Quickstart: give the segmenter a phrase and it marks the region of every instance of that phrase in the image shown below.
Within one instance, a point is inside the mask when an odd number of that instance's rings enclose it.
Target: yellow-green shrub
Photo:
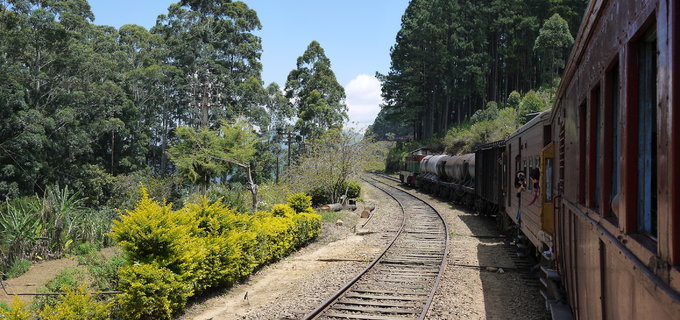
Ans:
[[[313,212],[312,205],[312,197],[307,195],[304,193],[296,193],[290,195],[287,199],[287,203],[290,207],[294,209],[296,213],[309,212]]]
[[[321,231],[321,216],[315,213],[308,213],[304,212],[293,216],[291,216],[295,226],[295,230],[296,238],[295,247],[299,247],[318,237]]]
[[[288,215],[284,217],[273,216],[254,220],[252,228],[257,235],[257,250],[256,256],[258,259],[258,264],[263,264],[269,262],[278,260],[289,253],[295,247],[294,238],[295,236],[293,232],[294,224],[291,217],[293,215]],[[288,210],[291,210],[288,206]]]
[[[67,290],[66,296],[54,306],[46,306],[40,313],[42,320],[61,320],[65,319],[76,320],[103,320],[110,319],[109,311],[111,306],[111,301],[107,304],[98,302],[87,290],[86,287],[82,287],[75,291]]]
[[[198,219],[187,210],[173,211],[170,204],[161,205],[149,198],[146,190],[142,189],[142,198],[138,203],[135,209],[121,216],[119,221],[115,221],[111,235],[118,243],[127,257],[131,262],[152,263],[160,267],[167,268],[183,278],[189,280],[193,278],[192,274],[199,260],[205,258],[205,252],[198,247],[191,237],[199,232]]]
[[[120,268],[120,278],[119,289],[124,293],[117,296],[116,300],[121,309],[120,313],[124,319],[170,319],[173,313],[184,308],[187,300],[193,293],[191,285],[184,282],[182,278],[168,269],[145,263],[127,266]]]
[[[201,197],[198,203],[189,203],[185,206],[185,210],[189,213],[189,216],[196,217],[198,220],[198,226],[202,234],[209,234],[214,235],[219,234],[226,230],[230,229],[234,224],[234,220],[230,217],[236,215],[236,212],[226,207],[220,200],[210,203],[207,197]]]
[[[273,216],[276,217],[285,217],[293,215],[297,212],[292,208],[286,204],[277,204],[272,207],[271,211]]]
[[[292,203],[299,209],[300,213],[287,204],[274,205],[271,211],[261,211],[252,215],[237,213],[223,205],[219,200],[212,203],[204,197],[195,203],[188,204],[181,210],[173,211],[170,205],[157,203],[149,199],[143,189],[144,196],[135,209],[126,213],[115,225],[111,234],[119,243],[128,257],[128,261],[137,263],[120,269],[119,289],[124,292],[117,300],[122,309],[121,315],[128,319],[157,318],[169,318],[173,312],[182,309],[190,295],[220,285],[230,285],[249,275],[257,268],[265,264],[282,258],[297,248],[318,236],[321,228],[321,217],[312,211],[309,198],[303,194],[292,197]]]
[[[9,310],[7,311],[0,308],[0,319],[7,320],[26,320],[31,317],[31,313],[27,309],[27,304],[22,301],[18,296],[14,296],[12,304]]]

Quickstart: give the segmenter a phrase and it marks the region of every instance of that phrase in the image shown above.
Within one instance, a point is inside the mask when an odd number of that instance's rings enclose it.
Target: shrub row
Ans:
[[[170,318],[173,313],[183,309],[189,297],[216,286],[229,286],[251,274],[258,267],[281,258],[318,236],[320,232],[321,218],[311,210],[311,198],[300,193],[289,197],[289,204],[274,206],[271,211],[262,211],[251,215],[238,213],[224,206],[221,201],[211,202],[204,198],[179,210],[173,210],[171,205],[150,200],[144,189],[142,198],[134,210],[129,211],[114,223],[112,237],[119,243],[131,264],[125,266],[120,269],[119,289],[125,293],[116,298],[122,317],[129,319],[157,319]]]

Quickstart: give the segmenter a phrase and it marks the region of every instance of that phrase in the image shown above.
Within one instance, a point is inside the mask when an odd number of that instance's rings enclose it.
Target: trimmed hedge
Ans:
[[[144,189],[143,196],[134,210],[128,211],[114,225],[111,235],[120,245],[131,264],[121,269],[119,289],[125,292],[117,298],[122,317],[129,319],[168,319],[176,312],[185,308],[188,297],[217,286],[228,286],[248,276],[256,269],[267,263],[280,259],[319,236],[321,228],[321,217],[308,206],[312,199],[304,195],[294,195],[289,198],[290,204],[275,205],[271,211],[261,211],[252,215],[233,212],[219,201],[211,202],[204,197],[198,203],[188,204],[180,210],[173,210],[169,204],[161,204],[149,198]]]

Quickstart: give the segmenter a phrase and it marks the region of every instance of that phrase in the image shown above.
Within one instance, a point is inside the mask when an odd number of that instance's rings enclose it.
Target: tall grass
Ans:
[[[72,192],[68,187],[53,186],[48,188],[42,197],[35,196],[18,198],[5,201],[0,206],[0,269],[6,269],[19,259],[35,260],[36,259],[57,258],[76,244],[82,242],[91,242],[104,245],[108,244],[105,234],[111,230],[111,221],[115,216],[115,212],[109,209],[101,210],[95,210],[83,207],[85,199],[76,192]]]

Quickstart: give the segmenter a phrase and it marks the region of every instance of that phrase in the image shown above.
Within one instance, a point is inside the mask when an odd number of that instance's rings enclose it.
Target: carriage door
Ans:
[[[554,233],[554,209],[553,204],[554,162],[554,153],[553,142],[551,142],[543,148],[541,152],[540,169],[540,197],[541,205],[540,209],[541,227],[541,237],[543,241],[551,246],[552,240]]]

